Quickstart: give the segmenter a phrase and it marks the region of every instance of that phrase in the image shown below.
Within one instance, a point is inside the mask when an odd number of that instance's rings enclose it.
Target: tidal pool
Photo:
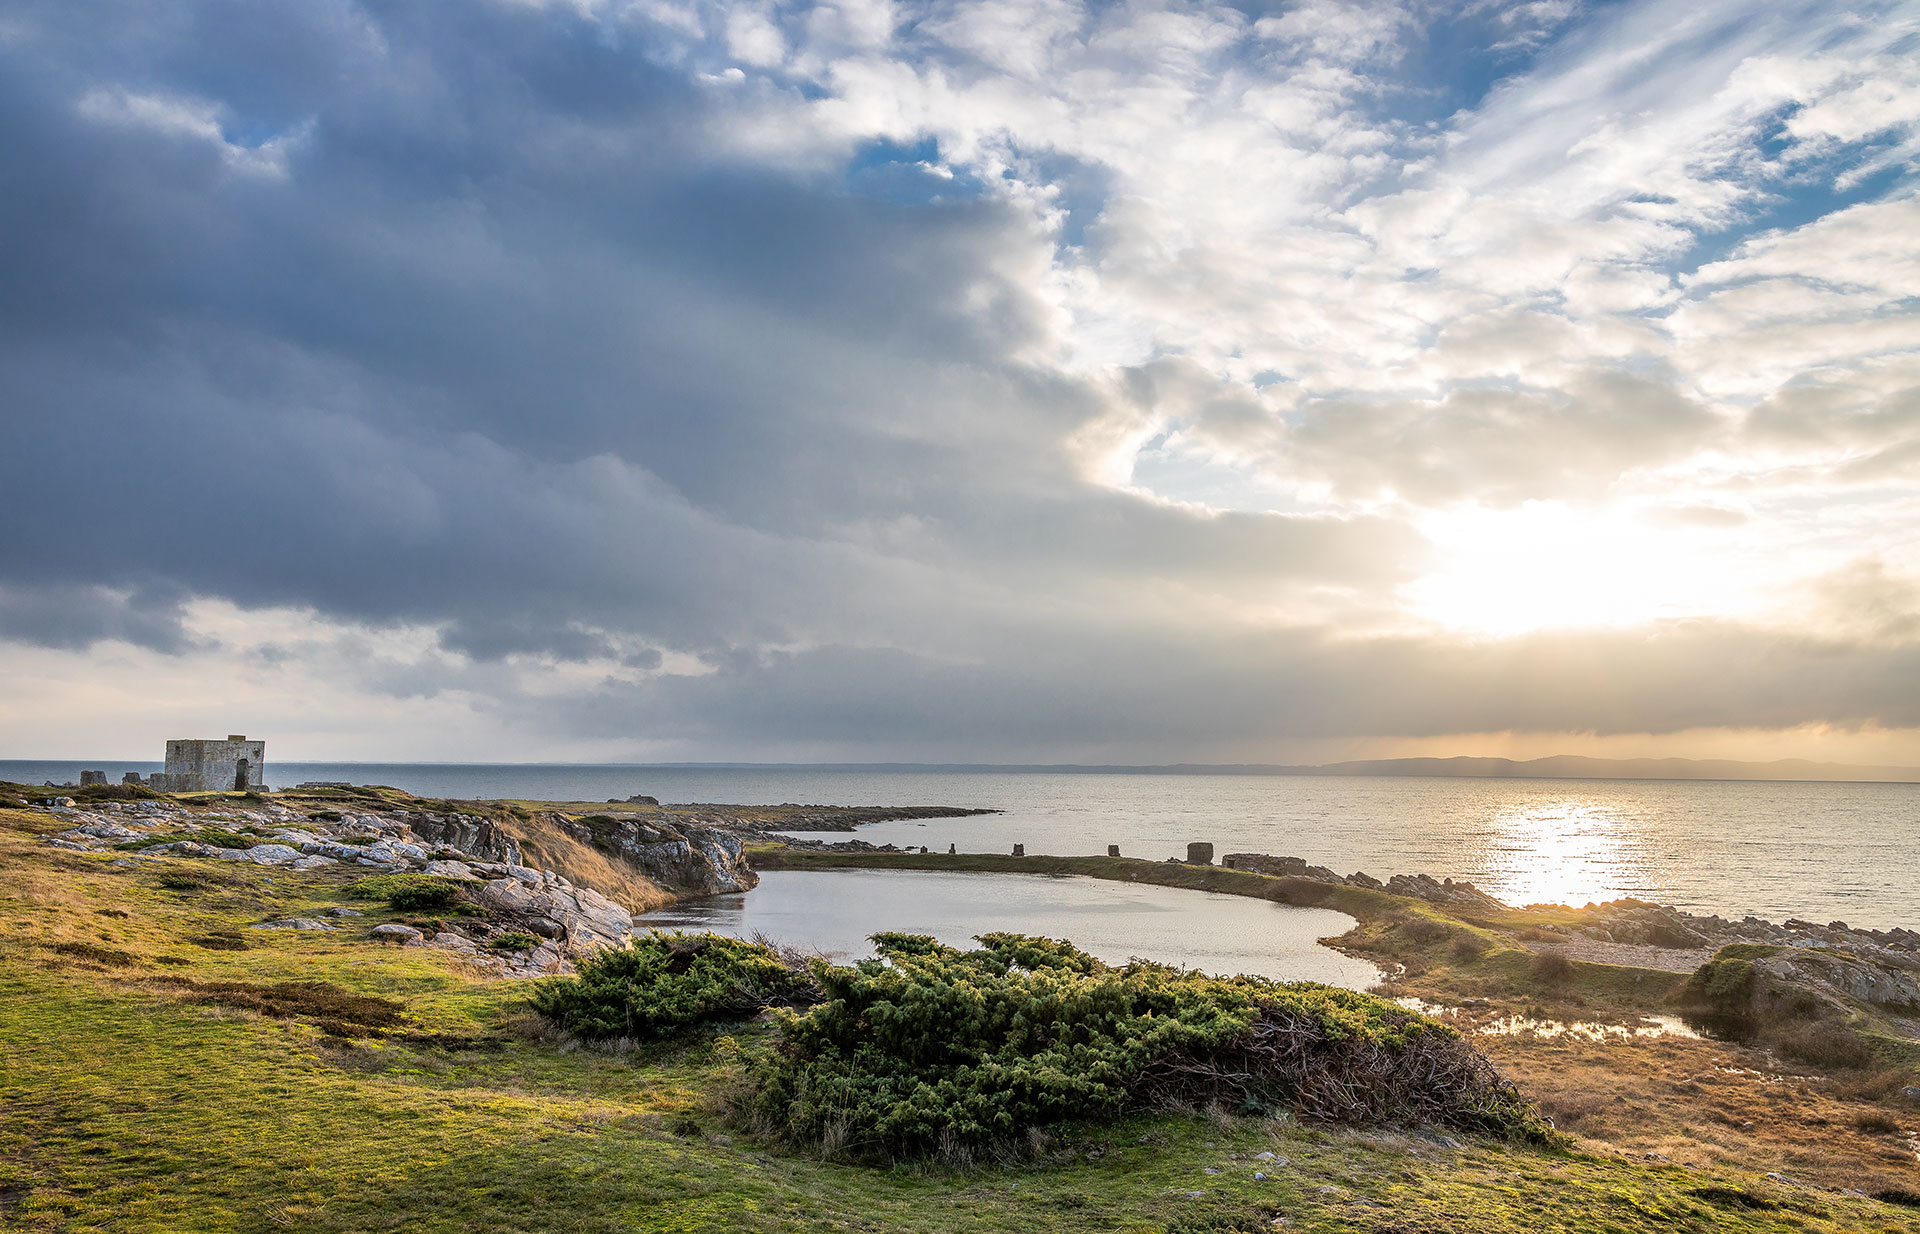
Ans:
[[[836,871],[769,871],[752,892],[685,902],[637,918],[636,929],[707,930],[739,938],[759,934],[844,961],[872,954],[867,936],[882,930],[928,934],[951,946],[968,947],[979,933],[1009,931],[1066,939],[1106,962],[1119,964],[1137,956],[1219,975],[1248,974],[1284,980],[1310,980],[1363,991],[1381,979],[1375,966],[1320,946],[1318,939],[1343,934],[1355,924],[1352,918],[1332,910],[1288,906],[1245,897],[1076,877],[900,871],[842,870]]]

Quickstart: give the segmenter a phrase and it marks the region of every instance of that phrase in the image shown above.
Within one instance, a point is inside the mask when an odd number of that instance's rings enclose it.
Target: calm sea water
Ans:
[[[1221,975],[1246,973],[1286,980],[1312,980],[1363,991],[1381,978],[1374,966],[1319,946],[1316,940],[1351,930],[1354,919],[1333,911],[1280,905],[1247,898],[1082,878],[851,870],[847,871],[769,871],[752,892],[687,902],[639,918],[640,928],[708,930],[743,938],[757,933],[843,960],[872,954],[866,936],[884,929],[929,934],[950,945],[970,948],[972,937],[994,930],[1064,937],[1109,964],[1145,957]]]
[[[1920,784],[1540,780],[887,771],[579,765],[352,765],[268,763],[274,785],[318,778],[389,784],[426,795],[599,801],[645,792],[663,800],[760,804],[936,804],[1004,809],[1005,815],[869,826],[859,833],[871,841],[1004,853],[1018,841],[1031,853],[1087,854],[1119,843],[1124,854],[1155,859],[1182,855],[1189,840],[1211,841],[1220,855],[1240,850],[1297,855],[1346,873],[1423,873],[1469,879],[1509,903],[1580,903],[1632,895],[1701,912],[1920,927]],[[75,779],[81,766],[98,766],[116,781],[123,770],[152,771],[158,764],[0,762],[0,778],[30,782]]]

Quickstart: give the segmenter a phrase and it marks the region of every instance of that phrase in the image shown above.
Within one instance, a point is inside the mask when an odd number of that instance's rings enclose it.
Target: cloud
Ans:
[[[0,662],[99,666],[101,656],[240,657],[262,681],[444,718],[469,741],[528,739],[535,721],[595,749],[1019,757],[1022,750],[1249,755],[1261,742],[1515,730],[1667,732],[1705,725],[1911,724],[1912,652],[1902,581],[1916,577],[1915,269],[1913,14],[1895,3],[1841,15],[1818,5],[1502,5],[1088,6],[1068,0],[847,0],[818,4],[179,4],[86,2],[22,7],[0,47],[0,407],[9,447],[0,454]],[[1582,624],[1576,602],[1530,604],[1539,622],[1497,640],[1418,601],[1500,563],[1447,528],[1502,528],[1549,508],[1606,577],[1656,590]],[[1703,561],[1740,563],[1739,586],[1681,586]]]

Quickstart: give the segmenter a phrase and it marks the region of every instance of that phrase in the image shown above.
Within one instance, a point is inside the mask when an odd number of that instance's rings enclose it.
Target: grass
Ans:
[[[296,872],[184,859],[114,868],[110,857],[61,852],[35,842],[45,816],[0,814],[0,1228],[43,1234],[89,1231],[500,1231],[504,1234],[634,1231],[1208,1231],[1264,1229],[1280,1215],[1297,1231],[1407,1234],[1665,1231],[1920,1233],[1920,1212],[1901,1203],[1778,1183],[1743,1165],[1627,1162],[1599,1151],[1555,1152],[1466,1137],[1456,1143],[1407,1132],[1334,1132],[1279,1118],[1168,1115],[1076,1129],[1021,1159],[956,1171],[922,1167],[875,1170],[774,1151],[733,1131],[726,1112],[743,1054],[766,1046],[756,1025],[663,1054],[587,1050],[544,1035],[522,1002],[525,984],[482,979],[456,957],[428,948],[378,948],[348,932],[248,931],[248,925],[342,903],[349,873]],[[403,1007],[404,1023],[351,1044],[329,1036],[306,1007],[252,1007],[200,997],[310,982]],[[1884,1163],[1876,1189],[1912,1197],[1920,1179]],[[209,869],[223,879],[164,888],[159,873]],[[1833,1131],[1888,1149],[1899,1142],[1844,1122]],[[190,938],[245,937],[246,951],[205,950]],[[1825,1093],[1812,1108],[1840,1112],[1839,1098]],[[1719,1046],[1695,1042],[1703,1069]],[[1555,1075],[1592,1065],[1566,1058]]]

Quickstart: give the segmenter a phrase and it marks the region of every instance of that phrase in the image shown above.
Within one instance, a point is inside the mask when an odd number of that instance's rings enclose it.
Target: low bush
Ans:
[[[963,1158],[977,1148],[1021,1143],[1037,1130],[1082,1119],[1109,1119],[1133,1110],[1215,1107],[1251,1113],[1290,1108],[1304,1116],[1333,1121],[1435,1123],[1500,1134],[1545,1135],[1533,1109],[1452,1029],[1382,999],[1310,983],[1282,984],[1255,978],[1220,979],[1143,961],[1112,969],[1066,943],[1011,934],[985,934],[978,950],[961,952],[919,935],[874,935],[881,957],[844,968],[814,962],[822,1000],[806,1013],[776,1012],[782,1040],[751,1069],[748,1112],[763,1131],[787,1141],[851,1156],[888,1159],[934,1152]]]
[[[466,903],[461,885],[454,880],[419,874],[401,873],[379,875],[361,879],[349,885],[345,891],[353,898],[384,901],[397,912],[414,912],[451,909]]]
[[[539,945],[539,940],[532,934],[521,931],[508,931],[495,936],[487,940],[487,946],[496,950],[519,952],[531,950]]]
[[[1771,1040],[1780,1053],[1792,1059],[1818,1067],[1851,1070],[1863,1069],[1874,1065],[1878,1059],[1873,1046],[1861,1036],[1839,1024],[1827,1022],[1798,1026],[1773,1036]]]
[[[530,998],[534,1008],[570,1031],[589,1039],[663,1039],[702,1025],[747,1016],[767,1006],[811,999],[814,985],[808,973],[765,946],[710,934],[654,933],[621,950],[605,950],[579,961],[577,977],[548,979],[537,984]]]
[[[1746,958],[1716,958],[1698,968],[1688,982],[1687,991],[1715,1009],[1726,1012],[1744,1011],[1750,1003],[1754,982],[1754,970],[1751,960]]]
[[[1486,939],[1474,933],[1462,932],[1455,939],[1451,949],[1453,957],[1457,962],[1466,963],[1476,960],[1490,948]]]
[[[1534,980],[1553,985],[1561,985],[1571,980],[1574,970],[1572,962],[1563,954],[1556,952],[1541,952],[1536,954],[1530,963],[1529,970]]]
[[[1453,932],[1452,928],[1444,923],[1427,917],[1414,917],[1398,926],[1400,933],[1416,943],[1429,944],[1449,937]]]

